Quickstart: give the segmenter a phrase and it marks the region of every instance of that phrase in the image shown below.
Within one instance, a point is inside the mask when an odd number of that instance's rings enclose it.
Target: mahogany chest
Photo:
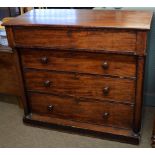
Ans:
[[[61,127],[78,131],[85,131],[85,134],[94,134],[97,136],[135,144],[139,143],[141,123],[143,96],[143,82],[144,68],[146,52],[147,34],[150,28],[152,13],[143,11],[112,11],[90,10],[64,10],[47,10],[34,10],[5,23],[9,43],[19,58],[21,74],[19,75],[21,80],[21,89],[25,113],[24,122],[32,124],[53,127]]]

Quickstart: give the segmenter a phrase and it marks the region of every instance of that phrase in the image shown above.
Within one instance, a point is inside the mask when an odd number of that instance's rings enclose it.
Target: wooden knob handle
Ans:
[[[41,62],[44,64],[47,64],[48,62],[48,58],[46,56],[41,58]]]
[[[103,117],[103,118],[107,118],[109,115],[109,113],[108,112],[104,112]]]
[[[51,83],[51,81],[47,80],[44,82],[44,86],[46,87],[50,87]]]
[[[108,69],[109,66],[107,61],[106,61],[102,63],[102,68],[104,69]]]
[[[108,95],[109,94],[110,88],[108,87],[104,87],[103,89],[103,93],[104,95]]]
[[[52,111],[54,107],[53,105],[48,105],[47,109],[49,110],[47,111]]]

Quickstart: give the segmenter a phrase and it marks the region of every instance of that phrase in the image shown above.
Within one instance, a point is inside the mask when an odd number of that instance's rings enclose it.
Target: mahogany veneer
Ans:
[[[147,33],[150,28],[152,13],[143,11],[110,11],[88,10],[33,10],[4,24],[6,28],[10,46],[16,50],[18,54],[20,62],[21,74],[23,89],[23,100],[25,112],[24,122],[34,125],[39,125],[51,127],[61,127],[81,131],[86,131],[91,134],[94,133],[100,137],[112,139],[135,144],[139,144],[140,135],[142,108],[143,79],[146,50]]]
[[[74,52],[67,50],[68,51],[57,50],[53,50],[53,52],[50,52],[50,50],[36,49],[38,50],[30,49],[22,49],[21,55],[23,63],[23,67],[26,68],[44,69],[49,70],[50,70],[52,66],[52,70],[57,70],[62,71],[73,72],[86,73],[93,74],[118,76],[127,77],[135,79],[136,77],[136,58],[131,56],[110,54],[112,55],[107,54],[95,53],[91,54],[87,52],[77,52],[79,51]]]
[[[103,100],[108,100],[106,99],[125,102],[134,103],[135,93],[135,81],[126,79],[116,78],[105,77],[94,75],[90,75],[82,74],[58,72],[52,71],[53,72],[46,71],[26,70],[24,73],[25,81],[25,85],[27,90],[32,90],[42,92],[59,94],[74,96],[77,98],[83,97],[87,98],[91,98]]]

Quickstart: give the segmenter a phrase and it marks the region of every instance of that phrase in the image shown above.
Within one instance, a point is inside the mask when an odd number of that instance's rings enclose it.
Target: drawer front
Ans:
[[[19,50],[21,51],[22,63],[25,68],[47,69],[50,70],[67,71],[71,71],[85,73],[97,74],[106,75],[122,76],[127,77],[135,77],[136,71],[136,60],[134,57],[130,56],[115,55],[111,54],[112,55],[106,54],[94,54],[96,53],[91,54],[86,52],[79,52],[75,51],[67,52],[51,50],[44,50],[24,49]]]
[[[61,98],[57,96],[44,94],[30,93],[29,92],[28,97],[31,108],[32,113],[37,113],[37,114],[60,118],[72,120],[76,121],[92,123],[102,125],[114,126],[122,128],[131,128],[132,126],[133,112],[133,107],[128,105],[111,103],[107,102],[102,102],[82,101],[77,102],[74,98],[62,97]]]
[[[91,98],[102,99],[106,99],[127,102],[134,102],[135,94],[134,86],[135,82],[134,80],[123,79],[117,78],[108,78],[101,76],[96,76],[82,75],[78,74],[54,72],[29,70],[28,72],[25,72],[25,77],[27,90],[33,90],[51,93],[61,94],[74,96],[81,97]]]
[[[103,30],[97,30],[89,29],[85,30],[79,29],[75,30],[69,29],[50,29],[31,27],[27,27],[25,28],[14,28],[14,32],[15,44],[19,46],[21,45],[26,46],[27,46],[50,47],[64,49],[64,48],[69,49],[80,49],[101,50],[113,51],[130,52],[135,52],[136,48],[136,31],[132,30],[118,30],[120,29],[115,30],[111,30],[107,29]],[[29,36],[27,37],[24,36]]]

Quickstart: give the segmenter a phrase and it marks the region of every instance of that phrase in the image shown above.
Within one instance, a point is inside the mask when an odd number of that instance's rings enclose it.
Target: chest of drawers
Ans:
[[[22,86],[24,110],[25,110],[24,122],[34,124],[58,127],[70,128],[76,131],[86,131],[85,133],[95,134],[96,136],[109,138],[135,144],[139,144],[142,109],[142,92],[144,69],[146,50],[147,33],[150,28],[152,13],[141,11],[109,11],[87,10],[34,10],[4,24],[6,28],[10,46],[18,53],[20,63],[21,71]]]

